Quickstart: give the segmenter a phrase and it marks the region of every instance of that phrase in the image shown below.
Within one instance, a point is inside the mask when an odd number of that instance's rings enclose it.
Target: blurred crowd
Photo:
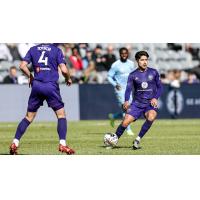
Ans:
[[[101,43],[64,43],[60,44],[56,44],[63,52],[72,77],[73,83],[83,84],[84,83],[97,83],[99,84],[108,83],[107,78],[107,74],[113,62],[120,58],[118,52],[119,48],[124,47],[128,48],[130,54],[128,58],[134,61],[134,54],[140,50],[147,50],[150,55],[150,66],[157,68],[160,73],[162,82],[166,84],[170,84],[175,82],[192,84],[200,82],[200,44],[180,44],[176,43],[134,44],[125,44],[119,43],[115,44]],[[0,44],[0,83],[11,84],[27,84],[28,82],[27,78],[23,76],[19,69],[19,64],[22,59],[30,48],[36,44],[26,43],[20,44],[10,43],[8,44]],[[64,80],[60,74],[59,82],[63,84]]]

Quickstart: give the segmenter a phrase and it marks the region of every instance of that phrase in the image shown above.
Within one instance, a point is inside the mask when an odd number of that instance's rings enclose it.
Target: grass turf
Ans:
[[[115,130],[119,121],[116,122],[115,128],[111,128],[108,121],[104,120],[94,121],[89,121],[69,122],[67,140],[68,145],[76,150],[76,154],[87,155],[193,155],[200,155],[200,119],[186,119],[184,120],[157,120],[141,142],[142,149],[138,150],[132,150],[131,148],[133,139],[137,136],[129,136],[125,133],[120,139],[117,148],[111,149],[106,149],[103,144],[103,137],[105,133],[111,132],[115,132]],[[58,155],[62,154],[58,150],[58,138],[56,130],[57,123],[47,122],[34,122],[28,129],[21,141],[19,150],[19,154],[24,155]],[[8,155],[8,148],[13,137],[18,123],[0,123],[0,155]],[[131,125],[134,132],[136,133],[140,130],[143,120],[139,120]]]

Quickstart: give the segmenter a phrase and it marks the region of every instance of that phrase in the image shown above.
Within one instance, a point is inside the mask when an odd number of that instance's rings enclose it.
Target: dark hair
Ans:
[[[128,54],[128,49],[125,47],[123,47],[119,49],[119,52],[121,55],[122,51],[125,51],[123,50],[127,51]]]
[[[145,51],[140,51],[135,54],[135,59],[138,60],[143,56],[147,56],[145,57],[149,58],[149,54]]]
[[[16,70],[17,70],[16,66],[11,66],[9,70],[15,69]]]

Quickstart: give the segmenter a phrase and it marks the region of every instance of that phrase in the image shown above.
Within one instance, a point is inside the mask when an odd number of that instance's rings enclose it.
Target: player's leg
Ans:
[[[19,124],[17,128],[15,136],[13,142],[10,147],[10,154],[17,154],[17,148],[19,145],[19,141],[25,132],[27,128],[34,119],[36,115],[38,108],[42,105],[43,105],[44,98],[40,95],[40,86],[38,82],[34,80],[32,87],[31,93],[28,102],[28,107],[27,112],[25,117]]]
[[[154,121],[156,118],[157,114],[156,110],[151,109],[153,110],[148,110],[145,114],[145,116],[146,120],[142,126],[140,131],[137,137],[134,142],[133,147],[133,149],[138,149],[139,147],[140,149],[139,144],[141,140],[148,131],[152,125]]]
[[[131,128],[131,125],[129,125],[126,130],[127,135],[132,136],[134,135],[134,133]],[[132,102],[132,96],[130,96],[130,98],[129,102]],[[124,93],[123,97],[125,97],[125,90]],[[124,100],[125,100],[125,99],[124,98]],[[125,116],[125,113],[124,114]]]
[[[126,129],[126,131],[127,135],[132,136],[134,135],[134,133],[131,128],[131,125],[129,124]],[[125,113],[124,114],[125,116]]]
[[[132,115],[128,114],[126,114],[122,122],[118,127],[115,134],[118,136],[119,139],[130,124],[131,123],[134,121],[135,121],[135,119]]]
[[[57,125],[57,130],[59,138],[59,151],[64,152],[68,154],[74,154],[75,152],[74,150],[70,148],[66,145],[67,127],[67,122],[64,108],[64,104],[61,97],[60,92],[60,90],[58,84],[54,83],[49,83],[48,87],[46,88],[45,93],[46,99],[49,107],[51,107],[54,111],[56,115],[58,120]]]
[[[74,154],[75,152],[75,151],[66,145],[67,128],[67,122],[64,108],[65,107],[61,108],[55,111],[58,121],[57,126],[57,130],[59,137],[59,151],[64,152],[68,154]]]
[[[131,122],[135,121],[140,117],[142,113],[142,109],[138,108],[135,104],[136,103],[132,103],[130,106],[130,108],[128,109],[126,114],[124,118],[122,123],[121,123],[116,131],[116,135],[117,135],[119,139],[123,133],[131,123]]]
[[[67,128],[67,122],[65,113],[64,108],[64,107],[60,109],[59,109],[56,111],[55,112],[56,115],[58,120],[57,126],[57,130],[60,142],[60,144],[63,144],[61,145],[66,146],[66,142]]]
[[[22,120],[19,124],[16,131],[15,136],[12,143],[10,147],[10,154],[15,155],[13,154],[17,154],[17,149],[19,145],[19,142],[21,138],[24,134],[26,130],[31,123],[34,119],[36,115],[37,112],[27,112],[25,118],[23,119]]]
[[[109,112],[108,117],[110,121],[110,124],[113,128],[115,125],[115,120],[118,119],[122,118],[123,117],[123,113],[122,112],[119,112],[115,113],[110,113]]]
[[[124,101],[123,100],[124,96],[123,98],[124,94],[120,91],[115,91],[116,96],[117,100],[119,106],[121,111],[119,112],[113,113],[109,113],[108,117],[110,121],[110,124],[113,128],[115,124],[115,120],[118,119],[122,118],[123,116],[122,106]]]

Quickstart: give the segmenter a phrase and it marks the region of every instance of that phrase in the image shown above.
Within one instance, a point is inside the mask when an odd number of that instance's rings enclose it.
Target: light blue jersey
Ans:
[[[112,64],[111,68],[108,73],[108,80],[114,87],[117,85],[118,85],[122,88],[121,89],[119,92],[115,87],[115,92],[117,96],[118,102],[121,104],[125,103],[124,102],[124,97],[127,83],[129,74],[136,69],[133,62],[130,60],[128,58],[126,62],[121,62],[121,60],[118,60]]]

